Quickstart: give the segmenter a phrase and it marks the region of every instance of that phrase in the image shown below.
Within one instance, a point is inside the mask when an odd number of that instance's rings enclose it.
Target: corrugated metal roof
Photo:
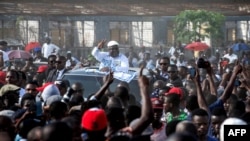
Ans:
[[[173,16],[177,15],[180,11],[187,10],[193,10],[202,9],[219,12],[227,16],[243,16],[250,15],[250,0],[38,0],[0,0],[0,14],[9,15],[113,15],[132,16],[136,15],[149,16]]]

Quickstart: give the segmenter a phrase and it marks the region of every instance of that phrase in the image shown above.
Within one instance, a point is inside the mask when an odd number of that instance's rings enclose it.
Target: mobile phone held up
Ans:
[[[191,77],[195,77],[196,73],[196,69],[194,68],[189,68],[189,73]]]

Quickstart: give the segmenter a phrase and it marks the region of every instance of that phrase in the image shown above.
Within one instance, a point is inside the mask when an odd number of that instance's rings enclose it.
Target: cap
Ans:
[[[47,65],[42,65],[38,67],[37,73],[42,73],[46,71],[48,67]]]
[[[37,91],[42,92],[45,88],[46,87],[51,84],[54,84],[52,82],[48,82],[44,84],[40,87],[36,88]]]
[[[52,103],[57,101],[61,101],[62,97],[61,95],[53,95],[49,97],[48,97],[46,101],[45,100],[45,105],[48,106],[52,104]]]
[[[107,118],[104,110],[96,108],[92,108],[90,109],[89,109],[83,114],[81,124],[82,128],[86,129],[88,131],[99,131],[105,129],[107,126]]]
[[[71,51],[67,51],[67,54],[71,54],[72,52]]]
[[[153,109],[163,109],[163,102],[158,98],[151,98],[152,105]]]
[[[62,87],[67,87],[65,88],[70,87],[70,82],[67,80],[59,79],[55,81],[54,80],[54,84],[58,85]]]
[[[116,41],[109,41],[107,45],[108,47],[115,46],[115,45],[119,46],[119,43]]]
[[[5,80],[6,74],[4,71],[0,71],[0,83],[5,84]]]
[[[0,90],[0,96],[2,96],[8,92],[15,91],[21,90],[19,89],[21,88],[17,86],[12,84],[7,84],[3,86]]]
[[[183,90],[180,88],[176,87],[172,87],[167,93],[164,94],[167,95],[173,93],[178,94],[180,97],[181,100],[183,97]]]
[[[53,95],[60,95],[60,92],[57,86],[53,84],[49,84],[51,85],[46,86],[43,91],[42,90],[41,96],[44,101],[47,101],[48,98]]]

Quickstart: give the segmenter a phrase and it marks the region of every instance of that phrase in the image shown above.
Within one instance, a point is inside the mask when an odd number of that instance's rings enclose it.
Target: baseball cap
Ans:
[[[40,67],[39,65],[37,72],[40,73],[45,72],[47,70],[48,66],[46,65],[41,65]]]
[[[88,131],[99,131],[105,129],[107,126],[107,121],[108,123],[107,118],[105,112],[103,109],[95,108],[91,108],[89,109],[83,114],[81,124],[82,128],[83,128]]]
[[[119,46],[119,43],[116,41],[109,41],[107,45],[108,47],[115,46],[115,45]]]
[[[70,87],[70,82],[67,80],[59,79],[55,81],[54,80],[54,84],[55,84],[62,87],[67,87],[65,88]]]
[[[163,102],[158,98],[151,98],[152,105],[153,109],[163,109]]]
[[[181,100],[183,97],[183,90],[180,88],[176,87],[172,87],[167,93],[164,94],[167,95],[173,93],[178,94],[180,97]]]
[[[6,74],[4,71],[0,71],[0,83],[1,83],[5,84],[5,80]]]
[[[17,86],[12,84],[7,84],[3,86],[0,90],[0,96],[2,96],[6,94],[8,92],[12,91],[16,91],[20,90],[20,87]]]
[[[72,52],[71,51],[67,51],[67,54],[71,54]]]
[[[37,91],[42,92],[45,88],[46,87],[51,84],[54,84],[52,82],[48,82],[44,84],[40,87],[36,88]]]

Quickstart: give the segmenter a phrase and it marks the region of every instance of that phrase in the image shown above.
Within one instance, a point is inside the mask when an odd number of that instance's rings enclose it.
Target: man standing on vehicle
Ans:
[[[103,48],[106,41],[104,40],[97,44],[99,45],[97,47],[93,47],[95,48],[92,50],[92,54],[100,63],[99,70],[102,71],[106,72],[111,71],[118,71],[127,72],[129,68],[129,64],[128,59],[124,54],[119,53],[119,46],[118,42],[114,41],[109,41],[107,45],[108,47],[109,52],[103,52],[99,50]]]

